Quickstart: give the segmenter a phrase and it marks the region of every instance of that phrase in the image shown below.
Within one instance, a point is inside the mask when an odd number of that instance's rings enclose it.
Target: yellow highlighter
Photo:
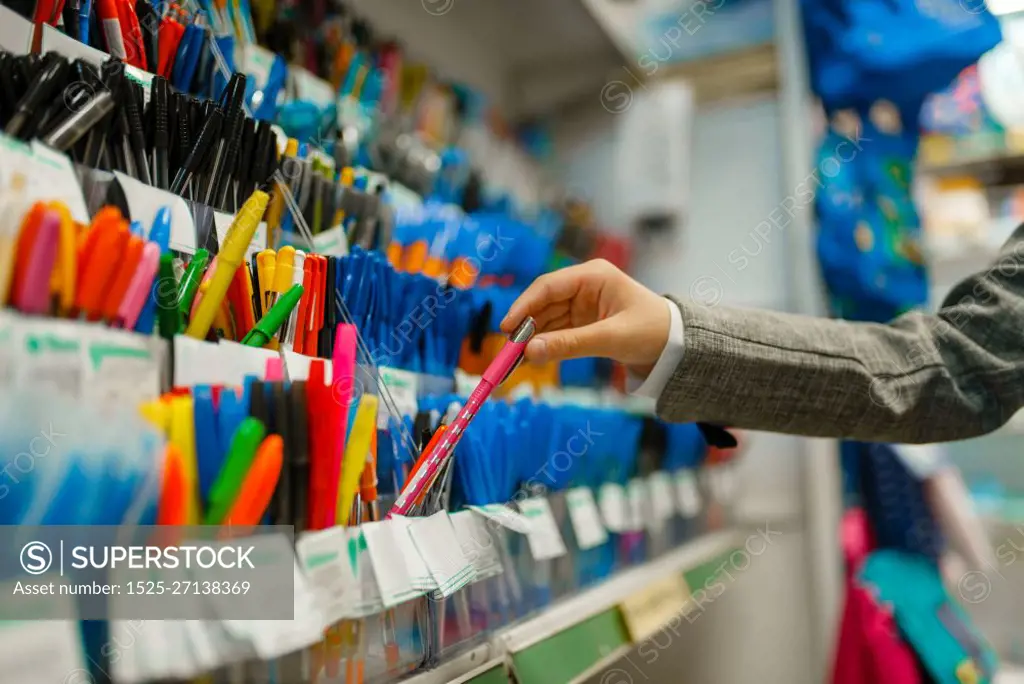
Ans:
[[[272,283],[269,288],[270,292],[268,296],[268,309],[273,307],[279,297],[292,287],[294,278],[295,248],[291,246],[284,246],[277,251]]]
[[[245,257],[245,253],[266,210],[269,200],[269,194],[257,189],[244,204],[233,220],[218,254],[216,268],[206,292],[186,330],[186,335],[196,339],[205,339],[238,269]]]
[[[198,483],[198,471],[195,438],[193,399],[185,395],[172,398],[170,404],[169,441],[179,449],[182,458],[184,487],[187,493],[185,523],[193,526],[199,522]]]
[[[264,316],[269,309],[268,301],[274,282],[276,263],[276,252],[271,249],[266,249],[257,254],[256,260],[257,276],[260,289],[258,295],[260,299],[261,311]]]
[[[338,491],[336,514],[338,524],[348,525],[354,502],[376,427],[378,404],[378,397],[371,395],[363,395],[357,409],[354,423],[345,448]]]
[[[169,418],[170,416],[168,403],[162,400],[156,400],[143,403],[139,408],[141,416],[164,435],[169,431]]]

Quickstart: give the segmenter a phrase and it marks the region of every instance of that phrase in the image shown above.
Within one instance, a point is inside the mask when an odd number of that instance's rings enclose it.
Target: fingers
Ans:
[[[571,302],[559,302],[533,314],[537,332],[544,332],[550,330],[556,330],[567,325],[566,321],[570,319]]]
[[[513,304],[500,327],[506,333],[512,333],[527,316],[536,316],[551,305],[570,300],[577,294],[584,280],[592,271],[587,263],[563,269],[541,276],[534,281]]]
[[[588,357],[604,357],[613,358],[616,346],[615,338],[617,325],[614,319],[605,319],[589,325],[543,333],[530,340],[526,350],[526,356],[528,360],[541,363]]]

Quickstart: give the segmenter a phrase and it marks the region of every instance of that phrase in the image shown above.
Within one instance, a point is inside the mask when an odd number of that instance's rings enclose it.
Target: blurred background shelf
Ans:
[[[356,14],[370,21],[382,36],[393,35],[401,40],[410,54],[431,65],[440,75],[470,85],[486,95],[511,119],[545,115],[589,97],[595,101],[613,71],[636,61],[623,41],[606,30],[607,20],[599,20],[589,1],[520,0],[510,3],[433,0],[390,2],[375,0],[353,0],[349,3]]]
[[[925,135],[922,139],[918,159],[918,172],[936,176],[982,175],[995,181],[1001,176],[1012,173],[1024,172],[1024,135],[1019,131],[983,132],[954,138],[940,135]]]

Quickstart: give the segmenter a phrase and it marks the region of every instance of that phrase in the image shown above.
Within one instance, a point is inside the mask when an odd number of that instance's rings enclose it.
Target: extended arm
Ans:
[[[980,435],[1002,426],[1024,403],[1024,226],[1019,227],[990,268],[967,279],[953,289],[937,316],[911,312],[886,325],[848,322],[762,311],[704,307],[679,301],[686,351],[658,400],[658,413],[667,420],[713,422],[736,427],[808,435],[910,443],[952,441]]]

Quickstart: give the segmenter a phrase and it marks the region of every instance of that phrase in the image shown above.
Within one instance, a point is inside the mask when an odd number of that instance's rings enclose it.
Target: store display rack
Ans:
[[[622,611],[623,603],[660,580],[681,575],[690,589],[702,586],[717,573],[725,559],[743,543],[738,529],[727,529],[700,536],[659,558],[616,575],[607,581],[554,605],[535,616],[496,633],[490,641],[444,663],[436,669],[418,674],[406,680],[405,684],[496,684],[510,681],[508,671],[514,672],[517,684],[582,681],[589,674],[620,658],[636,643],[629,633]]]
[[[982,133],[955,139],[939,135],[928,135],[923,138],[920,146],[918,170],[922,173],[937,176],[968,176],[1001,174],[1009,169],[1024,169],[1024,146],[1019,133],[1012,132],[1004,134]]]

